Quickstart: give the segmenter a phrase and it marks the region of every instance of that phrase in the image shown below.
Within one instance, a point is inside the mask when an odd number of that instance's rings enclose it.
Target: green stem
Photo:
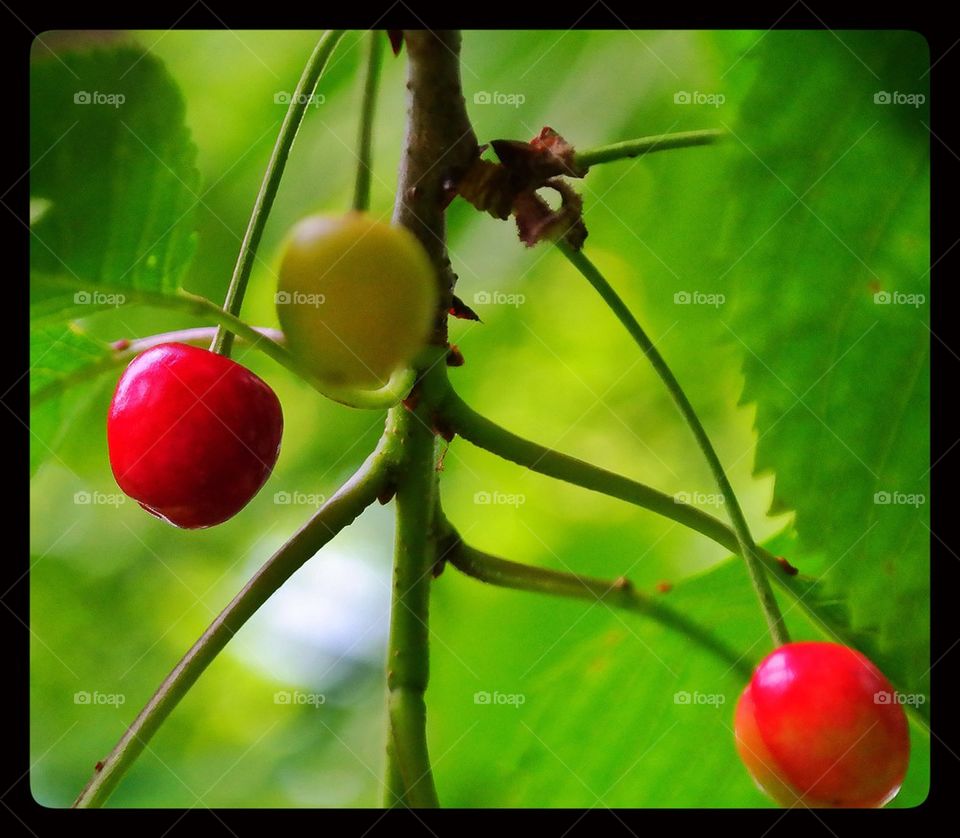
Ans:
[[[438,417],[461,437],[482,449],[537,473],[621,500],[651,511],[703,535],[735,555],[740,555],[740,544],[733,529],[721,520],[652,487],[520,437],[474,411],[450,387],[447,381],[438,375],[431,377],[424,399],[436,408]],[[815,614],[802,600],[789,574],[774,555],[758,545],[757,553],[763,564],[779,584],[811,614]]]
[[[574,159],[574,170],[583,171],[594,165],[623,159],[634,158],[650,153],[665,150],[711,144],[723,138],[724,132],[720,130],[708,129],[651,136],[616,143],[576,152]]]
[[[434,547],[431,521],[437,489],[432,426],[426,403],[418,415],[394,407],[405,432],[400,438],[407,455],[397,490],[397,523],[394,596],[391,612],[391,635],[388,656],[388,696],[389,724],[386,805],[392,805],[402,796],[395,793],[398,782],[404,786],[403,804],[413,807],[438,805],[426,743],[426,712],[424,698],[429,668],[428,605]],[[445,243],[445,196],[450,172],[463,171],[477,155],[477,141],[466,113],[460,78],[460,31],[419,29],[403,31],[408,61],[407,76],[408,108],[392,223],[407,228],[418,238],[435,269],[439,303],[430,344],[435,353],[447,353],[447,319],[455,281]],[[422,372],[421,386],[444,372],[445,366],[417,361],[418,371]]]
[[[383,32],[379,30],[371,30],[368,34],[367,64],[358,136],[357,170],[352,208],[356,211],[365,211],[369,208],[372,167],[372,136],[383,51]]]
[[[393,595],[388,653],[388,714],[390,722],[391,763],[388,767],[388,778],[393,771],[402,780],[405,804],[416,809],[439,806],[427,749],[425,693],[429,676],[429,599],[435,553],[432,519],[436,495],[435,436],[424,420],[401,406],[393,408],[397,438],[402,441],[402,456],[397,465],[396,522]],[[395,805],[395,781],[388,781],[386,806]]]
[[[307,62],[290,102],[264,175],[242,243],[223,307],[230,315],[239,316],[244,296],[261,238],[290,152],[302,120],[326,63],[343,34],[344,30],[328,30],[323,34]],[[220,326],[210,350],[229,357],[232,348],[233,334],[228,328]]]
[[[364,509],[375,501],[388,481],[394,443],[386,433],[377,448],[354,475],[332,496],[304,526],[265,563],[217,617],[166,678],[100,766],[73,805],[77,808],[100,807],[140,754],[155,732],[207,667],[235,634],[260,607],[287,579],[340,531],[354,521]]]
[[[150,348],[164,343],[175,342],[198,346],[208,346],[216,331],[214,327],[197,327],[168,332],[130,340],[124,349],[120,349],[104,346],[106,353],[95,361],[79,369],[72,371],[69,376],[52,381],[30,393],[31,407],[37,407],[45,401],[64,392],[71,387],[82,382],[94,379],[107,372],[126,366],[134,357]],[[283,340],[283,334],[277,330],[259,327],[252,327],[265,337],[278,342]]]
[[[692,405],[661,354],[621,298],[584,253],[561,241],[557,245],[566,257],[590,283],[608,305],[642,350],[668,390],[681,414],[691,430],[706,460],[724,500],[739,546],[739,553],[744,558],[750,578],[767,621],[772,638],[777,646],[789,642],[789,637],[778,605],[764,570],[762,560],[736,496],[715,450]]]
[[[327,398],[348,406],[367,409],[383,409],[393,406],[409,392],[416,378],[415,371],[405,369],[397,370],[383,387],[377,390],[358,390],[337,388],[319,381],[284,347],[259,332],[253,327],[203,297],[181,291],[174,297],[162,297],[163,300],[181,299],[196,314],[205,315],[245,340],[302,379]]]
[[[384,808],[390,808],[409,807],[404,780],[400,770],[398,756],[393,742],[392,721],[388,726],[388,733],[386,747],[386,781],[383,793],[383,802]]]
[[[175,310],[210,320],[246,341],[306,382],[324,396],[347,406],[370,409],[383,409],[391,407],[408,394],[416,378],[415,370],[398,370],[383,388],[368,391],[336,388],[319,381],[284,347],[269,337],[267,332],[260,331],[206,298],[180,289],[172,293],[160,293],[125,287],[122,292],[129,301],[136,301],[146,305]],[[72,281],[56,281],[52,278],[43,280],[53,286],[76,287]]]
[[[477,413],[450,389],[440,394],[431,394],[431,401],[446,424],[460,436],[475,445],[532,471],[619,499],[654,512],[702,534],[734,553],[739,552],[739,545],[734,532],[722,521],[690,505],[678,502],[676,498],[647,485],[546,447],[518,436]]]
[[[752,667],[741,655],[717,638],[710,630],[664,604],[638,592],[628,580],[622,577],[613,581],[530,566],[496,557],[464,543],[450,525],[441,544],[441,557],[466,575],[487,583],[512,589],[602,603],[646,616],[666,627],[681,633],[717,656],[746,680],[750,679]]]
[[[415,380],[415,373],[411,370],[398,370],[382,388],[370,391],[339,389],[318,381],[291,353],[278,343],[258,333],[253,327],[204,298],[180,292],[180,298],[191,298],[197,313],[206,314],[238,336],[251,342],[253,346],[261,351],[308,383],[321,394],[339,403],[356,408],[381,409],[393,406],[408,393]]]

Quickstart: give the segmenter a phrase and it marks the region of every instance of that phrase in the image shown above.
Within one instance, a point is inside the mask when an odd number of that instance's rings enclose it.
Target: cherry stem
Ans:
[[[647,485],[546,447],[512,433],[473,410],[447,385],[445,389],[424,395],[448,427],[465,440],[500,457],[537,473],[633,504],[676,522],[705,536],[734,554],[739,552],[739,544],[733,530],[721,520],[689,504],[678,502],[676,498]]]
[[[320,508],[309,521],[266,562],[216,618],[169,674],[94,774],[73,805],[76,809],[100,807],[145,748],[152,736],[208,666],[236,633],[275,591],[339,532],[350,524],[377,499],[390,479],[392,465],[397,455],[393,436],[385,434],[380,443],[354,475]]]
[[[592,285],[639,346],[666,387],[700,447],[722,496],[739,546],[739,552],[745,561],[749,575],[767,622],[772,639],[777,646],[789,642],[789,637],[783,618],[769,582],[757,547],[731,484],[728,479],[721,462],[695,410],[662,355],[623,301],[602,274],[584,253],[561,241],[556,245],[570,262]]]
[[[520,437],[473,410],[453,390],[444,373],[425,378],[422,400],[434,409],[436,418],[463,439],[488,452],[536,473],[627,502],[662,516],[707,537],[734,555],[742,556],[740,544],[734,531],[728,524],[711,515],[644,484]],[[756,554],[769,575],[791,602],[790,609],[800,609],[818,633],[826,639],[849,646],[857,647],[856,636],[825,617],[812,600],[810,578],[790,573],[779,559],[762,546],[756,544]],[[922,715],[912,706],[906,710],[923,724]]]
[[[601,603],[643,615],[687,637],[715,655],[747,681],[751,677],[752,667],[743,656],[725,644],[707,628],[655,598],[637,591],[627,579],[620,577],[614,581],[531,566],[497,557],[466,544],[445,518],[439,517],[440,532],[438,560],[447,562],[466,575],[483,582],[504,588]]]
[[[723,138],[725,134],[722,130],[712,129],[672,133],[638,138],[576,152],[574,156],[574,169],[584,171],[597,164],[638,157],[654,152],[672,149],[713,144]]]
[[[383,33],[379,30],[371,30],[368,34],[368,43],[367,62],[357,144],[357,168],[353,201],[352,206],[353,210],[361,212],[368,210],[370,202],[370,193],[372,169],[372,136],[383,54]]]
[[[344,33],[344,30],[328,30],[321,37],[306,64],[289,104],[262,181],[241,246],[223,306],[224,311],[238,318],[257,252],[294,140],[327,61]],[[211,351],[230,357],[234,333],[222,325],[218,330],[211,347]]]
[[[127,365],[132,359],[142,352],[157,345],[173,342],[199,346],[209,346],[211,340],[215,335],[217,327],[194,327],[127,340],[123,348],[110,347],[101,357],[82,368],[72,372],[68,378],[55,380],[31,392],[31,406],[35,407],[47,400],[62,393],[76,384],[96,378],[102,374]],[[279,330],[262,327],[250,327],[266,338],[278,343],[284,340],[283,334]]]

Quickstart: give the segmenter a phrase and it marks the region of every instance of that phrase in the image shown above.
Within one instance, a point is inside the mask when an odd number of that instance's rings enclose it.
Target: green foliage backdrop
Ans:
[[[594,168],[583,183],[589,252],[648,327],[703,417],[758,537],[768,539],[802,571],[782,600],[794,636],[815,638],[837,631],[869,652],[905,694],[927,696],[929,678],[928,557],[928,107],[901,97],[926,93],[927,44],[910,32],[465,32],[462,79],[479,139],[529,138],[549,124],[579,147],[669,131],[721,127],[730,133],[723,145],[668,152]],[[287,428],[279,464],[265,489],[237,519],[208,532],[175,532],[117,494],[107,459],[103,418],[117,374],[105,342],[204,324],[168,298],[176,287],[222,299],[256,189],[292,90],[316,32],[168,32],[104,37],[49,33],[34,48],[32,76],[33,207],[31,390],[40,397],[32,410],[31,723],[33,795],[46,806],[66,806],[168,670],[250,574],[362,460],[380,433],[383,415],[336,406],[242,343],[234,356],[268,380],[282,398]],[[449,569],[434,583],[429,735],[441,801],[451,806],[766,806],[737,760],[730,730],[741,677],[684,639],[633,614],[481,586]],[[375,507],[290,580],[209,669],[110,800],[113,806],[372,806],[379,799],[384,729],[382,672],[390,581],[391,516]],[[722,517],[708,472],[663,390],[626,334],[566,262],[546,246],[524,250],[512,229],[457,202],[450,209],[450,248],[461,294],[485,322],[451,324],[467,364],[450,375],[465,400],[516,432],[688,498]],[[528,473],[455,440],[445,457],[444,508],[466,538],[486,550],[531,564],[632,581],[708,625],[754,664],[769,647],[745,569],[710,542],[633,507]],[[293,221],[314,210],[338,211],[350,203],[363,48],[353,32],[338,47],[298,138],[252,277],[243,317],[254,325],[275,326],[273,272],[280,240]],[[375,141],[372,213],[389,215],[405,107],[403,58],[385,63]],[[916,805],[926,797],[929,768],[924,704],[912,718],[913,758],[898,806]],[[75,99],[80,92],[124,95],[122,104]]]

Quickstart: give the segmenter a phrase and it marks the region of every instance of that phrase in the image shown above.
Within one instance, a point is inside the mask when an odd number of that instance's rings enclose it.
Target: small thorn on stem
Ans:
[[[457,345],[451,343],[446,359],[446,365],[449,367],[459,367],[465,365],[465,358]]]
[[[111,343],[111,348],[118,352],[125,351],[130,347],[131,343],[129,339],[119,339]]]
[[[794,566],[785,558],[781,556],[775,557],[783,572],[790,576],[796,576],[800,571]]]
[[[461,299],[457,296],[453,294],[451,305],[448,313],[458,319],[463,319],[478,322],[482,322],[476,312],[471,308]]]
[[[668,581],[662,580],[657,583],[655,587],[658,592],[663,594],[668,593],[673,589],[673,584]]]
[[[390,481],[380,491],[377,496],[377,500],[381,505],[385,505],[391,501],[396,494],[397,488],[394,482]]]
[[[456,431],[452,428],[447,420],[436,412],[432,417],[433,432],[449,443],[456,437]]]
[[[405,399],[403,399],[402,403],[406,409],[412,412],[415,411],[420,402],[421,394],[418,382]]]
[[[442,182],[440,196],[440,205],[441,209],[446,209],[452,202],[458,193],[458,188],[456,179],[451,176],[447,176]]]

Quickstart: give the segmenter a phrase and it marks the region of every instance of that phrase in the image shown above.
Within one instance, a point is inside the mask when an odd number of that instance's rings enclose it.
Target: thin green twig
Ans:
[[[644,137],[611,144],[576,152],[574,158],[574,168],[579,171],[583,171],[594,165],[624,159],[634,158],[654,152],[716,143],[725,136],[723,130],[705,129]]]
[[[493,585],[518,590],[602,603],[643,615],[672,630],[679,632],[718,657],[729,667],[746,680],[750,678],[752,669],[750,661],[715,636],[711,630],[665,604],[637,591],[629,580],[621,577],[613,581],[526,565],[494,556],[464,543],[457,532],[448,524],[440,545],[440,557],[468,576]]]
[[[269,337],[267,333],[259,330],[204,297],[180,289],[172,293],[163,293],[134,288],[123,288],[122,292],[129,302],[136,302],[146,305],[180,311],[215,323],[246,341],[303,380],[324,396],[347,406],[369,409],[385,409],[391,407],[407,395],[417,375],[413,369],[398,369],[381,389],[367,391],[334,387],[318,380],[282,345]],[[42,281],[51,286],[75,289],[75,282],[69,278],[47,277]]]
[[[328,30],[322,35],[308,61],[292,96],[269,161],[250,218],[222,309],[238,318],[258,247],[280,184],[285,165],[306,110],[310,103],[326,63],[343,34],[344,30]],[[229,357],[232,348],[233,332],[221,325],[211,346],[211,350]]]
[[[775,644],[781,645],[789,641],[789,636],[780,610],[768,580],[756,545],[736,496],[717,454],[695,410],[661,354],[624,302],[601,273],[582,251],[576,249],[561,240],[557,246],[570,262],[592,285],[639,346],[668,390],[682,416],[691,430],[706,460],[724,500],[739,546],[738,552],[743,557]]]
[[[83,382],[94,379],[105,373],[125,366],[140,353],[160,344],[171,342],[184,343],[197,346],[208,346],[216,331],[216,327],[195,327],[128,340],[122,349],[104,344],[104,353],[101,357],[81,368],[72,371],[69,375],[49,382],[30,393],[31,407],[35,408],[49,399],[61,394],[71,387]],[[260,327],[252,327],[256,332],[277,343],[281,343],[283,339],[282,333],[275,329]]]
[[[354,475],[325,503],[309,521],[266,562],[218,616],[169,674],[110,753],[102,762],[73,805],[77,808],[100,807],[143,750],[152,736],[203,672],[236,633],[270,596],[298,569],[377,498],[389,478],[389,466],[393,457],[394,438],[386,433],[377,448]]]
[[[365,211],[369,208],[372,167],[372,142],[373,128],[382,62],[384,36],[381,30],[371,30],[368,34],[368,47],[366,72],[357,144],[357,166],[354,195],[352,207],[355,211]]]
[[[604,469],[587,462],[551,449],[516,435],[475,411],[448,386],[432,392],[427,396],[445,425],[467,441],[532,471],[619,499],[651,511],[700,533],[734,553],[739,552],[739,545],[734,532],[721,520],[650,486]]]

